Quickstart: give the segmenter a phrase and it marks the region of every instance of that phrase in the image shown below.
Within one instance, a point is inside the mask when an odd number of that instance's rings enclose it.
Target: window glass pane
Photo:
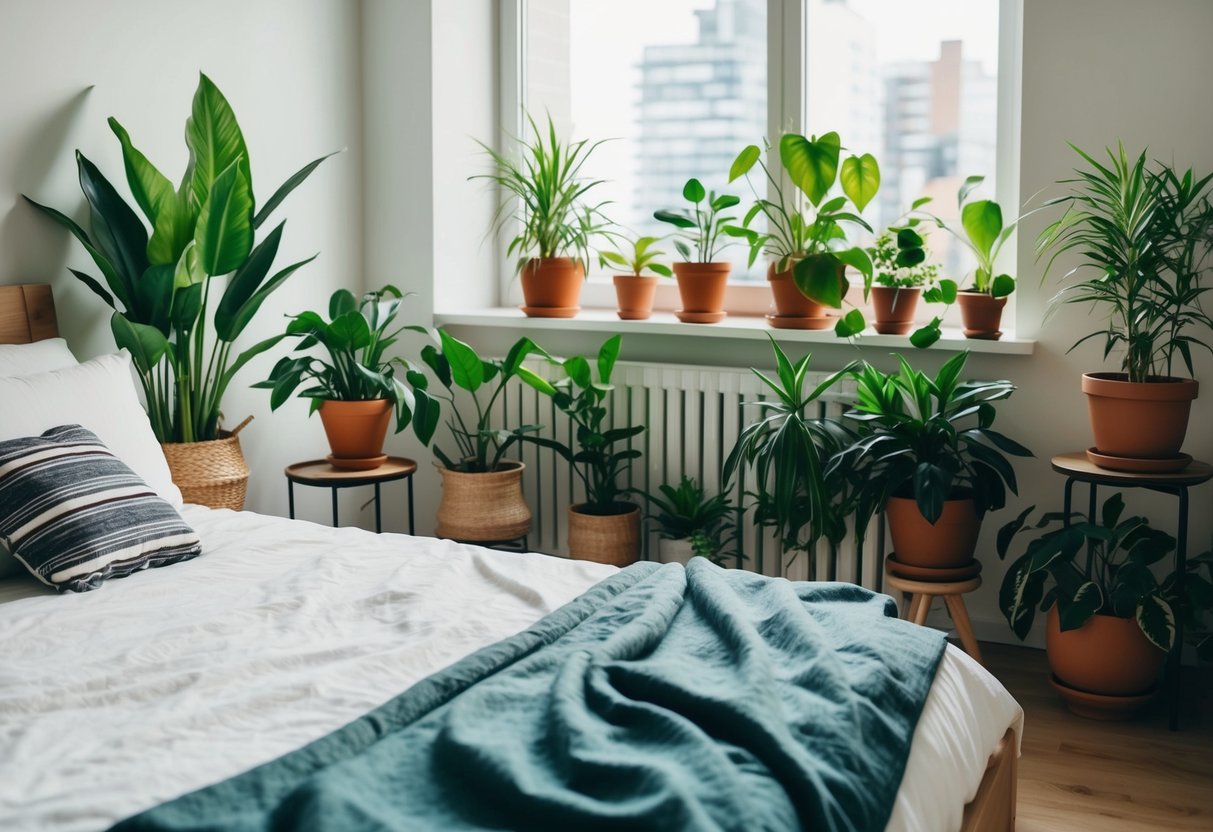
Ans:
[[[740,149],[764,136],[767,126],[767,54],[766,0],[527,0],[527,109],[539,120],[549,111],[566,138],[612,139],[596,149],[585,173],[608,182],[596,191],[597,198],[611,200],[607,215],[631,232],[665,237],[673,228],[652,219],[654,209],[683,207],[682,188],[688,177],[698,177],[707,188],[749,197],[741,188],[727,186],[728,168]],[[745,277],[747,250],[734,245],[725,256],[735,263],[735,274]],[[661,247],[675,259],[672,243]]]
[[[877,231],[898,219],[918,196],[932,196],[931,211],[951,222],[957,217],[956,192],[966,176],[983,175],[980,196],[994,198],[997,91],[998,0],[933,0],[929,4],[892,0],[807,0],[806,132],[838,131],[846,147],[878,156],[883,181],[878,198],[864,213]],[[973,267],[967,251],[946,233],[937,231],[930,238],[933,259],[945,265],[945,275],[961,278]]]

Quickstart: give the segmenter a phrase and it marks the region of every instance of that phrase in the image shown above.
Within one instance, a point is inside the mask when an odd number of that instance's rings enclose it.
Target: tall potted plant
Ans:
[[[599,253],[601,262],[620,271],[613,278],[618,304],[617,314],[621,320],[646,320],[651,316],[654,297],[658,281],[657,275],[670,277],[673,273],[669,267],[657,261],[665,253],[653,247],[660,239],[647,235],[630,240],[631,254],[626,254],[621,251],[604,250]],[[645,274],[646,270],[654,274]]]
[[[450,456],[435,443],[432,447],[443,483],[441,500],[437,514],[436,536],[474,542],[495,542],[515,540],[529,534],[532,516],[520,488],[525,465],[504,455],[514,444],[526,440],[535,441],[534,435],[542,426],[535,424],[508,429],[493,426],[494,405],[514,377],[549,396],[556,392],[549,382],[522,365],[528,354],[547,355],[530,338],[520,338],[501,360],[482,359],[472,347],[439,329],[436,335],[438,344],[424,346],[420,356],[446,394],[429,387],[430,398],[446,400],[450,414],[446,423],[457,450]],[[475,419],[465,419],[454,395],[461,390],[471,401]],[[437,412],[426,409],[427,418],[437,424]]]
[[[63,213],[25,197],[28,202],[69,230],[89,254],[103,279],[72,269],[72,273],[112,307],[111,327],[117,346],[129,350],[145,394],[150,422],[185,500],[220,507],[241,508],[248,474],[236,436],[219,426],[223,397],[235,375],[249,361],[285,336],[274,336],[233,355],[236,343],[267,297],[312,257],[271,273],[286,222],[281,222],[256,242],[257,232],[288,195],[328,156],[311,161],[283,183],[261,207],[254,197],[249,151],[233,110],[215,84],[204,73],[200,78],[184,133],[190,159],[177,189],[135,146],[121,124],[113,117],[107,122],[120,142],[128,185],[146,224],[91,161],[76,152],[81,187],[90,208],[91,234]]]
[[[658,486],[659,495],[651,494],[645,496],[655,511],[649,516],[659,534],[659,557],[662,562],[688,563],[692,557],[705,557],[720,566],[726,566],[744,558],[739,549],[737,537],[738,510],[727,491],[709,497],[704,489],[694,478],[683,475],[676,487],[665,483]]]
[[[707,191],[698,179],[692,178],[685,183],[682,194],[690,204],[689,209],[658,210],[653,214],[656,220],[670,224],[677,229],[673,245],[685,260],[673,264],[683,308],[674,311],[679,320],[688,323],[717,323],[726,317],[723,307],[728,277],[732,267],[730,262],[717,259],[728,243],[727,237],[743,235],[745,231],[733,225],[735,218],[725,212],[741,203],[737,196]]]
[[[1191,405],[1199,390],[1193,375],[1192,348],[1211,348],[1200,336],[1213,328],[1213,321],[1202,307],[1202,296],[1213,287],[1202,285],[1210,270],[1209,254],[1213,215],[1208,188],[1213,175],[1196,178],[1190,169],[1181,175],[1168,165],[1148,166],[1145,151],[1131,161],[1122,144],[1115,152],[1108,148],[1108,162],[1102,165],[1080,149],[1074,148],[1089,167],[1067,181],[1072,193],[1046,204],[1065,204],[1063,216],[1044,229],[1038,240],[1038,254],[1051,253],[1045,275],[1062,252],[1077,251],[1083,261],[1066,275],[1067,283],[1053,300],[1058,303],[1088,304],[1107,311],[1106,327],[1080,338],[1073,346],[1102,337],[1104,356],[1122,350],[1121,372],[1083,374],[1082,388],[1087,397],[1095,445],[1087,454],[1096,465],[1115,470],[1180,470],[1191,460],[1181,452]],[[1175,376],[1177,357],[1190,377]]]
[[[328,322],[317,312],[309,311],[292,316],[285,335],[299,339],[298,353],[319,346],[328,354],[328,360],[311,355],[286,356],[277,363],[267,379],[251,386],[271,390],[271,411],[281,406],[305,381],[311,384],[298,394],[311,400],[310,413],[319,412],[332,452],[328,460],[337,468],[360,470],[375,469],[388,458],[382,452],[387,430],[394,416],[396,433],[412,423],[419,440],[428,445],[438,421],[438,405],[427,394],[428,381],[424,373],[402,358],[387,358],[386,352],[406,329],[426,333],[420,326],[392,327],[404,297],[392,284],[364,294],[360,301],[347,289],[337,289],[330,298]]]
[[[1211,556],[1207,553],[1188,561],[1182,598],[1177,598],[1176,572],[1158,579],[1156,565],[1174,551],[1176,540],[1140,516],[1123,518],[1125,503],[1119,492],[1106,499],[1098,518],[1048,513],[1032,528],[1040,530],[1006,572],[999,595],[999,606],[1017,637],[1025,639],[1034,622],[1037,609],[1048,611],[1046,643],[1053,684],[1075,713],[1099,719],[1125,719],[1151,697],[1165,654],[1176,648],[1176,619],[1181,614],[1197,622],[1213,596]],[[998,557],[1005,558],[1016,536],[1026,529],[1033,505],[999,531]],[[1207,634],[1194,627],[1189,633],[1207,652]]]
[[[531,141],[518,140],[520,159],[479,143],[494,165],[492,172],[471,177],[489,181],[499,188],[504,198],[494,213],[492,233],[514,232],[507,247],[507,257],[516,257],[516,270],[521,276],[525,315],[536,317],[572,318],[579,309],[578,302],[588,262],[591,238],[608,225],[599,205],[587,202],[588,195],[601,181],[587,178],[582,169],[599,142],[561,140],[549,116],[545,135],[528,115],[532,136]]]
[[[832,467],[846,472],[855,490],[855,530],[861,537],[872,517],[883,509],[887,514],[896,561],[909,567],[953,569],[971,564],[983,515],[1006,505],[1006,492],[1018,493],[1015,474],[1005,455],[1031,457],[1030,450],[991,428],[996,416],[994,402],[1008,398],[1016,388],[1007,381],[960,381],[968,355],[962,352],[946,362],[934,378],[912,368],[900,355],[898,373],[887,374],[866,363],[853,373],[856,384],[856,406],[845,415],[861,425],[857,440],[831,461]]]
[[[644,425],[610,427],[606,399],[612,390],[611,379],[621,346],[621,335],[615,335],[603,343],[593,367],[583,356],[571,357],[562,363],[566,377],[554,383],[553,402],[560,411],[568,415],[574,428],[574,440],[569,444],[544,438],[540,443],[555,450],[570,463],[584,489],[585,501],[568,507],[569,556],[620,566],[630,564],[638,558],[640,538],[640,511],[638,506],[623,498],[628,492],[619,482],[628,465],[643,454],[631,446],[630,440],[644,431]]]
[[[847,226],[872,230],[859,214],[879,191],[880,175],[878,163],[870,153],[841,159],[840,135],[832,131],[818,138],[789,133],[781,137],[779,147],[781,165],[794,190],[785,190],[783,181],[771,173],[758,146],[751,145],[742,150],[730,168],[730,182],[749,174],[756,163],[764,173],[764,187],[775,199],[759,196],[755,189],[755,201],[744,220],[752,263],[763,252],[772,260],[767,272],[778,312],[768,320],[777,328],[824,329],[833,321],[824,314],[824,307],[841,308],[847,285],[845,270],[849,264],[870,279],[873,267],[866,250],[847,241]],[[761,235],[749,228],[760,214],[766,221],[767,231]],[[847,325],[863,330],[862,315],[856,310]],[[825,199],[839,182],[844,194]]]

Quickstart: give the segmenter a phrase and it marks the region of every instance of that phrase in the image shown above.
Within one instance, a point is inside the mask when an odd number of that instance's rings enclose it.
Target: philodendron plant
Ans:
[[[968,200],[972,193],[984,180],[984,176],[969,176],[958,190],[957,204],[960,211],[960,229],[937,217],[933,218],[938,226],[949,231],[973,253],[977,263],[969,291],[988,295],[994,298],[1006,297],[1014,292],[1016,285],[1015,279],[1007,274],[996,274],[996,262],[1003,247],[1010,238],[1019,220],[1005,222],[1002,209],[998,203],[990,199]]]
[[[698,178],[690,178],[684,186],[682,195],[690,204],[689,209],[667,209],[654,212],[654,218],[677,228],[674,245],[686,262],[711,263],[729,243],[724,237],[746,236],[745,231],[733,225],[736,218],[725,212],[741,203],[738,196],[707,191]]]

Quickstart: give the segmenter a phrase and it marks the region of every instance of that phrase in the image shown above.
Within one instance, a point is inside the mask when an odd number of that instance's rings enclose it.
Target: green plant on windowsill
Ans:
[[[957,204],[960,211],[960,224],[958,228],[937,217],[932,218],[939,227],[948,231],[972,253],[977,262],[970,287],[961,291],[987,295],[993,298],[1001,298],[1011,295],[1016,287],[1016,280],[1009,274],[996,274],[996,264],[1003,247],[1014,232],[1019,219],[1006,224],[1001,206],[991,199],[969,200],[970,194],[984,182],[984,176],[969,176],[958,190]]]
[[[714,191],[707,191],[698,178],[691,178],[685,183],[682,193],[684,199],[691,204],[688,209],[662,209],[654,212],[654,218],[675,227],[674,246],[687,263],[712,264],[729,242],[726,237],[747,237],[744,230],[732,224],[737,220],[733,215],[723,213],[740,204],[740,198],[730,194],[718,194]]]
[[[649,503],[657,512],[649,515],[662,539],[689,542],[693,556],[705,557],[718,565],[724,566],[745,559],[738,546],[737,531],[738,511],[727,491],[708,498],[703,487],[693,478],[684,475],[677,486],[662,484],[658,486],[660,496],[652,494],[645,495]]]
[[[627,276],[641,277],[646,271],[665,277],[670,277],[674,274],[670,268],[659,261],[666,253],[653,247],[662,239],[650,236],[641,236],[629,239],[631,253],[618,250],[600,250],[599,261],[604,268],[612,268]]]
[[[872,281],[865,281],[865,300],[873,285],[886,288],[921,288],[925,303],[950,305],[956,301],[957,285],[953,280],[939,278],[940,265],[927,262],[926,236],[918,230],[924,219],[915,212],[931,200],[928,196],[915,201],[906,216],[882,232],[869,252],[873,263]],[[940,340],[943,314],[935,316],[927,323],[910,333],[909,340],[916,348],[925,349]]]

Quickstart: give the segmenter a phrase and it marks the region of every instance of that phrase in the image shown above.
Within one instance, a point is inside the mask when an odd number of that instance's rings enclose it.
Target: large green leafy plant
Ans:
[[[1176,646],[1176,615],[1186,615],[1187,632],[1204,657],[1213,657],[1213,642],[1200,626],[1203,613],[1213,607],[1213,584],[1205,575],[1213,575],[1213,559],[1208,552],[1187,562],[1183,596],[1178,598],[1176,573],[1172,571],[1159,580],[1153,567],[1175,550],[1176,539],[1139,516],[1124,518],[1124,498],[1117,492],[1104,502],[1099,519],[1048,512],[1033,527],[1043,531],[1029,541],[1023,554],[1011,563],[1000,588],[999,605],[1016,636],[1024,639],[1032,627],[1037,609],[1044,612],[1056,603],[1061,631],[1076,630],[1097,614],[1135,619],[1147,639],[1166,652]],[[1005,558],[1015,537],[1026,528],[1032,505],[999,531],[997,546],[1000,558]]]
[[[424,372],[401,357],[389,358],[386,353],[405,329],[426,334],[423,327],[406,325],[392,328],[404,298],[398,287],[388,285],[381,289],[365,293],[359,301],[348,289],[337,289],[330,298],[328,322],[317,312],[307,311],[292,317],[286,329],[286,336],[300,339],[296,350],[302,354],[319,345],[327,354],[328,360],[311,355],[286,356],[277,363],[267,379],[251,386],[271,390],[271,409],[276,411],[305,381],[311,384],[298,394],[311,400],[309,413],[317,411],[325,400],[350,401],[390,400],[394,406],[397,433],[412,423],[416,434],[425,445],[430,441],[439,420],[439,405],[427,394],[428,380]]]
[[[1065,205],[1064,215],[1044,229],[1037,241],[1037,254],[1051,253],[1045,272],[1047,276],[1059,254],[1072,250],[1083,256],[1080,264],[1066,274],[1063,280],[1075,277],[1055,296],[1054,302],[1088,304],[1107,310],[1107,327],[1082,337],[1073,346],[1103,336],[1105,357],[1117,350],[1123,350],[1122,368],[1131,382],[1143,382],[1155,376],[1171,376],[1177,355],[1192,376],[1192,347],[1213,348],[1192,331],[1213,329],[1213,321],[1202,307],[1203,295],[1213,287],[1202,284],[1208,275],[1213,215],[1209,194],[1213,174],[1197,178],[1190,169],[1181,175],[1168,165],[1148,166],[1145,152],[1130,160],[1122,144],[1116,151],[1107,149],[1108,163],[1102,164],[1077,147],[1073,147],[1089,167],[1065,182],[1071,186],[1071,194],[1050,201],[1045,205]]]
[[[647,495],[647,500],[656,510],[650,517],[662,538],[689,541],[694,555],[705,557],[719,565],[726,565],[730,559],[744,558],[737,547],[737,532],[738,510],[729,494],[725,492],[708,497],[704,488],[694,478],[683,475],[676,487],[665,483],[658,486],[660,496],[652,494]]]
[[[285,221],[256,241],[257,232],[290,192],[305,180],[326,157],[311,161],[281,185],[263,205],[256,205],[248,150],[240,127],[227,100],[207,76],[201,75],[184,133],[190,161],[177,188],[133,145],[127,132],[114,117],[108,123],[121,144],[128,187],[147,225],[92,162],[76,152],[80,185],[89,207],[89,232],[59,210],[25,199],[77,237],[102,275],[101,279],[71,268],[72,273],[115,309],[110,322],[117,345],[130,351],[146,396],[150,422],[161,442],[191,442],[217,438],[223,397],[234,376],[249,360],[274,345],[282,336],[273,337],[233,355],[234,345],[268,296],[312,257],[272,273]]]

